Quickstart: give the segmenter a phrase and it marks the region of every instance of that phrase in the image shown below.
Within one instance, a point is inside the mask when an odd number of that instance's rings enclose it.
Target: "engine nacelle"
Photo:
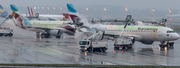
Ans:
[[[153,44],[154,41],[140,41],[141,43],[146,44]]]
[[[60,34],[60,30],[50,30],[50,34],[55,36],[59,36]]]
[[[135,37],[130,37],[132,42],[133,45],[135,42]]]

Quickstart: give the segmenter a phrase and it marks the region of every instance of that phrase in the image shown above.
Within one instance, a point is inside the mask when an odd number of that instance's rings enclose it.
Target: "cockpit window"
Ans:
[[[175,33],[175,31],[167,31],[167,33]]]

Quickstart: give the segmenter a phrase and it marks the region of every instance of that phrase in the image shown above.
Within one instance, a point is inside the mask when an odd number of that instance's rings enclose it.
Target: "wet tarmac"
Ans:
[[[97,52],[91,53],[86,53],[88,52],[82,53],[79,50],[79,48],[78,41],[73,38],[75,37],[66,35],[65,34],[63,39],[49,38],[41,38],[39,39],[35,38],[35,32],[24,30],[15,26],[14,25],[11,21],[6,23],[6,25],[10,26],[14,31],[14,36],[12,37],[0,37],[0,63],[10,63],[17,64],[15,63],[32,64],[83,64],[81,65],[87,64],[92,65],[90,64],[105,65],[160,65],[175,66],[179,66],[180,62],[180,48],[180,39],[175,41],[175,43],[174,48],[159,48],[159,42],[154,42],[154,44],[152,45],[146,45],[139,42],[135,42],[132,49],[126,50],[114,50],[113,44],[114,42],[110,40],[108,40],[108,50],[104,53]]]
[[[91,53],[86,53],[88,52],[82,53],[79,50],[78,40],[77,42],[72,36],[68,36],[66,35],[63,39],[49,38],[42,38],[40,39],[27,37],[20,36],[22,37],[16,36],[12,37],[0,37],[0,63],[9,63],[38,64],[85,64],[89,64],[108,65],[166,65],[170,66],[179,65],[180,61],[179,56],[180,58],[180,52],[179,48],[180,40],[175,41],[175,43],[174,48],[159,48],[158,42],[154,42],[154,44],[152,45],[146,45],[139,42],[135,42],[135,44],[132,49],[126,50],[114,50],[113,43],[113,41],[109,40],[108,41],[108,50],[104,53],[97,52]]]

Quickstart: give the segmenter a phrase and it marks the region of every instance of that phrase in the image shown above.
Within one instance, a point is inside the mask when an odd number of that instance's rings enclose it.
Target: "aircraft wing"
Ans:
[[[128,35],[124,34],[123,36],[126,36],[133,37],[137,40],[142,40],[142,36],[138,35],[130,35],[132,34]],[[113,37],[113,38],[119,35],[109,34],[104,34],[104,36],[106,36]]]
[[[60,27],[58,28],[57,29],[57,30],[66,31],[67,30],[71,31],[76,30],[75,28],[67,27]],[[47,30],[54,30],[54,28],[49,28],[37,27],[26,27],[28,28],[32,28],[44,30],[46,31]]]

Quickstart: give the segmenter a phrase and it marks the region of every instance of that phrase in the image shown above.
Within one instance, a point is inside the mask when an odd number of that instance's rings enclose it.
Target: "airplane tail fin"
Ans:
[[[74,7],[73,4],[67,4],[67,6],[69,14],[70,21],[75,23],[80,21],[80,15],[79,14]]]
[[[18,9],[14,4],[10,4],[11,9],[12,13],[12,15],[9,15],[13,17],[13,22],[18,26],[25,29],[25,25],[29,25],[29,23],[23,18],[18,10]]]
[[[39,13],[36,13],[35,16],[37,18],[39,18]]]
[[[5,18],[6,17],[10,14],[0,5],[0,12],[1,12],[0,16]]]

